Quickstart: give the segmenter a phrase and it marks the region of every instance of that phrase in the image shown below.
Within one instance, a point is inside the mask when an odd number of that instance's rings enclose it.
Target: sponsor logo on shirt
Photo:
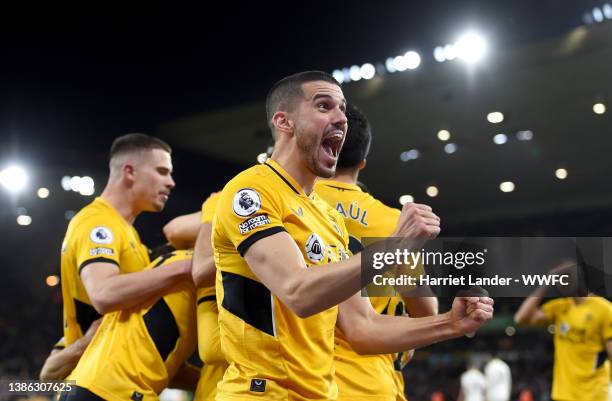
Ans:
[[[105,255],[109,256],[113,256],[115,251],[111,248],[98,247],[96,248],[91,248],[89,252],[90,256]]]
[[[240,233],[245,234],[257,228],[265,225],[270,224],[270,221],[267,214],[262,214],[253,217],[239,224]]]
[[[309,259],[314,262],[319,262],[324,258],[326,249],[326,245],[318,234],[312,233],[309,237],[305,245],[306,254]]]

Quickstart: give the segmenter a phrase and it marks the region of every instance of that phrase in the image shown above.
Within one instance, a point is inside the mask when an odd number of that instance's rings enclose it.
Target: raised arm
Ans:
[[[177,249],[188,249],[193,248],[200,229],[201,221],[201,212],[199,211],[193,213],[179,216],[173,219],[164,226],[163,231],[166,238],[173,247]]]
[[[215,285],[215,274],[216,270],[211,240],[212,223],[208,222],[209,223],[202,223],[198,234],[194,249],[194,254],[192,272],[192,277],[196,287],[207,287]]]
[[[486,297],[461,297],[455,298],[451,311],[438,315],[419,318],[399,317],[378,314],[372,307],[369,301],[359,294],[355,294],[348,300],[340,305],[338,320],[338,326],[346,336],[352,347],[360,354],[373,354],[398,352],[408,349],[413,349],[456,337],[475,331],[493,317],[493,299]]]
[[[180,260],[167,265],[162,269],[150,269],[138,272],[121,274],[117,265],[106,262],[99,262],[91,263],[82,268],[80,274],[81,278],[92,304],[98,313],[105,314],[114,311],[128,308],[136,305],[151,298],[162,296],[172,286],[183,280],[191,280],[191,260]]]

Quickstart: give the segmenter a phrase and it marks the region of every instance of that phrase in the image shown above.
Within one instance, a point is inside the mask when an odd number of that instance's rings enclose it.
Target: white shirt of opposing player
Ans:
[[[509,401],[511,396],[511,385],[512,381],[510,368],[505,362],[498,358],[494,358],[486,364],[484,371],[486,380],[486,401]]]
[[[464,401],[485,401],[485,395],[486,381],[485,377],[479,370],[475,368],[471,368],[461,375],[461,386],[464,397]]]

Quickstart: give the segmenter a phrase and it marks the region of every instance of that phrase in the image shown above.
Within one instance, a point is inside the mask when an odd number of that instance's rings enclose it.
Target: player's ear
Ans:
[[[363,170],[366,166],[367,162],[366,159],[364,159],[359,163],[358,168],[359,171]]]
[[[124,178],[130,182],[134,182],[136,178],[136,170],[133,164],[129,163],[125,163],[122,167],[122,174]]]
[[[277,132],[281,132],[286,133],[290,135],[293,135],[294,126],[294,122],[291,118],[290,113],[283,111],[277,111],[272,118],[272,122]]]

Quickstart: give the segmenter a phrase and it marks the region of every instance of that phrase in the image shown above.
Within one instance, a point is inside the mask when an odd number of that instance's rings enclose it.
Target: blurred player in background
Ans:
[[[218,312],[214,284],[215,269],[211,241],[211,227],[217,204],[219,193],[214,193],[203,203],[201,211],[177,217],[164,226],[164,232],[170,244],[176,247],[194,248],[193,279],[197,289],[197,328],[199,357],[203,363],[195,397],[195,401],[211,401],[215,399],[217,384],[227,367],[227,363],[221,351],[219,335]]]
[[[195,298],[195,289],[190,278],[186,278],[167,290],[162,297],[152,297],[139,305],[105,315],[99,328],[94,337],[67,380],[74,380],[75,384],[69,392],[62,394],[60,400],[134,400],[139,401],[156,400],[161,391],[168,386],[194,390],[199,375],[182,372],[176,375],[196,349]],[[191,261],[192,251],[176,251],[156,258],[144,271],[170,269],[174,261]],[[183,382],[170,383],[175,377]]]
[[[604,298],[590,294],[586,296],[568,296],[551,300],[541,305],[543,299],[552,287],[542,286],[525,299],[514,317],[517,324],[530,325],[554,325],[554,361],[552,391],[551,398],[556,401],[608,401],[610,380],[610,359],[612,359],[612,303]],[[572,260],[566,260],[551,270],[551,274],[569,275],[571,287],[557,286],[557,290],[565,295],[578,295],[586,292],[581,266]]]
[[[191,276],[191,261],[179,261],[166,269],[153,269],[142,271],[149,263],[148,253],[133,225],[135,218],[144,211],[158,212],[163,209],[175,184],[172,178],[171,147],[160,139],[142,134],[127,134],[116,139],[111,146],[109,165],[110,172],[107,184],[101,195],[75,215],[70,222],[62,245],[61,266],[61,278],[64,318],[64,350],[53,352],[51,361],[66,365],[61,369],[54,369],[52,376],[47,368],[40,373],[43,377],[59,379],[74,367],[86,344],[80,343],[73,347],[72,344],[86,332],[92,323],[106,313],[134,306],[146,300],[160,295],[173,285]]]
[[[469,363],[468,368],[461,376],[460,381],[460,392],[457,401],[485,401],[486,379],[483,373],[478,369],[478,365],[473,361]]]

